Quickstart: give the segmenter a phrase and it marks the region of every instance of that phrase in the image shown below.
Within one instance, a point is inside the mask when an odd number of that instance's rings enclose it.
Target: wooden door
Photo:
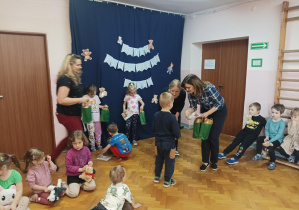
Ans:
[[[17,155],[20,159],[29,148],[35,147],[40,148],[48,155],[53,148],[55,141],[53,119],[52,102],[50,88],[50,82],[47,51],[46,38],[45,34],[32,34],[8,32],[0,32],[0,115],[0,129],[1,141],[0,152]]]
[[[227,105],[228,110],[228,114],[223,128],[222,133],[234,136],[242,129],[243,122],[244,104],[245,97],[246,77],[247,64],[248,42],[248,38],[243,40],[239,40],[222,42],[215,43],[203,44],[202,69],[202,80],[209,81],[215,85],[217,89],[224,98]],[[204,59],[215,59],[216,61],[215,69],[204,69]]]

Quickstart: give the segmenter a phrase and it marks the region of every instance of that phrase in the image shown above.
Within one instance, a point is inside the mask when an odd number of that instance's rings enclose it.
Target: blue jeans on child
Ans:
[[[165,141],[159,141],[155,143],[155,144],[157,148],[157,152],[155,164],[155,176],[159,177],[161,174],[161,173],[163,166],[164,160],[165,162],[165,171],[164,178],[166,182],[169,182],[174,172],[175,159],[173,158],[172,160],[170,157],[169,158],[171,149],[175,149],[175,142],[173,139],[173,142]]]

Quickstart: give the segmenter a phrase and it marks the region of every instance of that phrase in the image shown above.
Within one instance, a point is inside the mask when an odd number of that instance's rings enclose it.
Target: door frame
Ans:
[[[201,45],[208,44],[218,43],[234,41],[244,40],[248,40],[248,44],[249,42],[249,36],[244,36],[246,37],[240,37],[224,39],[214,40],[210,40],[202,42],[192,43],[196,45],[200,44],[201,57],[200,73],[201,79],[202,77],[204,63],[203,58],[203,46]],[[247,63],[245,75],[244,98],[242,99],[243,101],[243,105],[242,109],[243,109],[242,119],[239,119],[243,122],[241,126],[240,125],[240,130],[243,128],[244,118],[245,107],[246,93],[247,72],[248,70],[248,52],[249,48],[247,48]],[[221,60],[221,54],[220,56],[220,60],[219,63]],[[216,87],[217,89],[218,91],[218,87]],[[230,135],[232,134],[227,134]],[[219,81],[219,78],[218,79]]]
[[[19,35],[38,36],[42,36],[44,39],[45,54],[46,66],[46,72],[48,84],[47,85],[48,94],[50,106],[48,106],[53,108],[50,110],[51,122],[51,129],[53,138],[52,139],[52,146],[51,150],[53,150],[55,148],[56,144],[55,137],[54,120],[53,107],[53,103],[51,91],[50,69],[49,65],[48,50],[47,39],[47,35],[44,33],[29,32],[15,31],[10,31],[0,30],[1,35],[2,34]]]

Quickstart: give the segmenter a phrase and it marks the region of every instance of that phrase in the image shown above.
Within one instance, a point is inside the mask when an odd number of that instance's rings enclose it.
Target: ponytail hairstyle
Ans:
[[[10,155],[2,153],[0,153],[0,168],[2,168],[2,166],[6,165],[7,167],[8,168],[9,168],[12,162],[16,165],[16,167],[20,169],[23,173],[24,172],[20,165],[20,164],[16,156],[14,155]]]
[[[27,173],[28,171],[29,166],[30,166],[35,159],[37,161],[44,157],[44,152],[40,149],[36,148],[32,148],[28,150],[24,156],[23,159],[25,163],[25,166],[24,173]]]
[[[127,93],[130,95],[134,95],[137,94],[137,89],[134,83],[132,82],[131,81],[128,85]]]

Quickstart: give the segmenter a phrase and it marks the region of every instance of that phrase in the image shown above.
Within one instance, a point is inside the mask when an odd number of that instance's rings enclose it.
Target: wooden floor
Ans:
[[[179,150],[181,157],[176,160],[173,178],[177,180],[177,185],[168,188],[164,188],[162,182],[156,185],[153,181],[155,164],[154,166],[154,138],[139,141],[137,147],[134,146],[133,152],[128,160],[118,162],[112,159],[107,162],[96,160],[96,152],[92,153],[94,164],[96,170],[95,181],[97,185],[96,190],[92,192],[81,191],[79,197],[72,199],[66,196],[56,203],[51,207],[33,203],[29,204],[30,210],[53,209],[90,209],[96,205],[105,195],[107,189],[110,184],[109,175],[110,167],[122,164],[127,170],[127,179],[126,183],[130,188],[136,202],[144,204],[140,209],[145,209],[156,210],[160,209],[185,210],[201,209],[224,210],[240,210],[251,209],[258,210],[299,209],[299,170],[286,166],[278,164],[276,169],[272,171],[267,169],[268,164],[268,160],[264,160],[256,162],[250,160],[255,154],[255,150],[249,149],[237,165],[230,165],[226,164],[225,160],[219,160],[219,170],[213,171],[209,167],[206,172],[201,172],[199,168],[201,164],[201,152],[200,141],[191,138],[192,134],[192,130],[182,129],[182,137],[179,142]],[[53,182],[56,184],[58,178],[66,181],[64,160],[65,154],[61,154],[58,160],[59,171],[53,174]],[[231,137],[225,136],[221,136],[220,145],[220,152],[231,142]],[[31,191],[24,180],[24,194],[30,197]],[[233,156],[234,152],[227,157]]]

